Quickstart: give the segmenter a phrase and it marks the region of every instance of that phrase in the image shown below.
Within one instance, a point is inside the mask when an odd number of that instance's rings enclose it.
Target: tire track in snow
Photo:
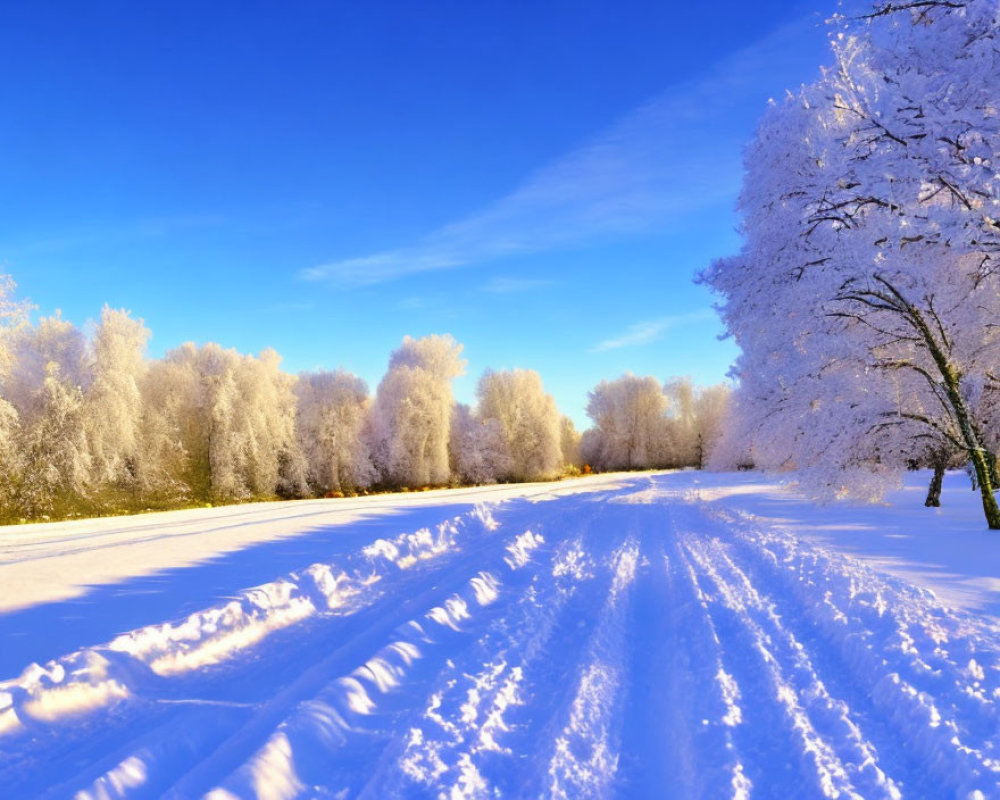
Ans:
[[[377,691],[379,713],[367,716],[344,701],[344,685],[335,678],[347,676],[354,664],[338,673],[327,671],[326,687],[313,682],[308,694],[301,692],[294,701],[283,700],[275,705],[275,715],[263,720],[255,718],[219,750],[225,751],[216,764],[199,765],[190,777],[176,787],[178,797],[219,784],[220,791],[238,788],[240,795],[257,796],[255,786],[261,783],[259,767],[275,761],[266,759],[285,748],[280,739],[294,730],[301,753],[325,752],[323,763],[338,763],[349,783],[354,772],[365,770],[389,744],[400,714],[409,713],[424,698],[419,693],[448,655],[470,638],[471,625],[451,642],[442,642],[440,647],[426,646],[421,658],[408,668],[405,691]],[[510,581],[532,557],[532,549],[541,544],[540,537],[523,530],[520,534],[503,540],[503,547],[487,558],[465,559],[469,565],[495,565],[493,573],[509,576],[503,580],[505,588],[512,590],[516,584]],[[561,525],[573,519],[575,513],[552,509],[551,515],[539,514],[536,508],[530,518],[536,522],[528,530],[544,530],[547,518],[558,516]],[[308,771],[313,767],[296,761],[297,755],[291,755],[283,762],[289,771]],[[496,617],[514,594],[506,590],[496,605],[490,607],[488,617]],[[504,520],[505,527],[524,528],[521,523]],[[593,514],[589,503],[584,503],[583,515]],[[315,698],[324,694],[310,707],[308,697]],[[297,785],[297,780],[285,782],[290,788]],[[379,649],[374,644],[368,653]],[[296,792],[289,788],[290,797]]]
[[[86,780],[108,783],[111,778],[140,762],[148,773],[146,786],[157,786],[163,775],[180,775],[196,762],[192,754],[200,751],[201,759],[237,728],[260,726],[259,715],[267,713],[268,703],[262,701],[246,702],[238,691],[238,700],[215,715],[204,714],[200,709],[189,708],[185,713],[171,715],[160,727],[150,731],[147,724],[156,718],[149,705],[141,709],[134,724],[143,723],[144,732],[139,742],[105,756],[97,746],[90,760],[104,766],[87,770],[91,777]],[[306,668],[303,664],[285,664],[286,679],[276,680],[272,672],[275,653],[264,652],[262,661],[253,672],[247,672],[245,664],[238,664],[235,685],[245,689],[247,683],[279,685],[295,681]],[[502,548],[502,557],[486,555],[487,542],[476,551],[467,551],[458,559],[460,572],[463,565],[509,561],[515,565],[525,560],[535,543],[530,535],[522,534],[510,540],[510,547]],[[524,520],[569,519],[565,509],[554,505],[531,506],[514,504],[515,508],[504,513],[505,523],[514,529]],[[302,650],[299,639],[325,634],[322,627],[317,631],[298,626],[278,633],[274,642],[267,641],[255,648],[254,658],[261,658],[261,651],[280,650],[289,645],[294,653]],[[414,593],[405,584],[397,587],[394,596],[384,598],[380,605],[361,614],[363,618],[346,620],[368,633],[369,628],[383,630],[387,628],[380,619],[379,608],[390,608],[392,599]],[[427,597],[440,596],[445,586],[434,586],[430,592],[424,592],[424,585],[441,579],[439,570],[426,575],[413,574],[412,588]],[[203,695],[206,676],[202,673],[194,676],[192,690]],[[79,778],[63,783],[52,796],[65,796],[68,787],[81,785]],[[360,642],[348,641],[340,650],[361,652]],[[218,676],[218,682],[227,682],[233,675],[229,669],[221,669]],[[581,503],[587,515],[592,515],[595,503],[583,498]],[[167,691],[161,687],[154,702],[167,702]],[[309,648],[305,648],[304,662],[308,667],[315,657]],[[128,796],[143,796],[144,789],[131,787]],[[219,725],[217,716],[230,716],[230,723]],[[198,720],[210,718],[212,723],[203,727]],[[195,767],[195,774],[205,774],[205,767]],[[179,696],[185,697],[183,687],[175,687]],[[184,698],[177,705],[194,706]],[[149,797],[159,794],[155,789],[148,789]],[[77,756],[80,749],[69,748]]]
[[[399,724],[423,702],[426,687],[447,660],[470,645],[472,633],[503,613],[527,579],[518,577],[524,567],[532,562],[535,550],[543,543],[543,537],[529,530],[504,541],[504,549],[485,563],[496,565],[491,572],[500,578],[503,591],[488,603],[488,611],[468,620],[445,619],[438,607],[426,613],[423,619],[414,618],[387,638],[393,640],[362,665],[335,678],[293,702],[282,701],[275,706],[282,716],[261,720],[255,719],[219,751],[225,751],[217,764],[200,765],[192,775],[173,789],[178,797],[216,785],[215,796],[264,797],[268,786],[283,787],[276,796],[294,797],[309,793],[307,778],[318,772],[327,777],[333,768],[346,790],[370,774],[372,763],[390,747]],[[419,657],[405,664],[401,654],[389,652],[401,642],[420,649]],[[221,763],[229,763],[228,773],[208,782],[209,775],[221,773]],[[379,681],[379,673],[388,674],[389,680]],[[544,522],[532,529],[545,530]]]
[[[139,514],[138,523],[94,530],[87,520],[46,523],[34,523],[30,526],[5,526],[12,532],[0,540],[0,565],[63,557],[81,552],[90,552],[188,537],[199,537],[254,525],[299,520],[303,529],[309,520],[325,521],[335,514],[357,513],[360,517],[352,522],[366,520],[365,512],[370,511],[379,516],[435,505],[436,499],[442,503],[476,505],[502,503],[506,500],[533,500],[548,497],[572,496],[579,489],[571,483],[558,485],[542,484],[513,494],[509,484],[443,490],[399,496],[373,495],[358,498],[282,501],[252,504],[249,510],[238,504],[211,509],[203,516],[182,520],[173,516],[167,521],[156,523]],[[50,527],[57,531],[62,526],[84,527],[83,532],[62,534],[41,530]],[[185,509],[173,512],[152,512],[163,516],[185,514],[195,510]],[[59,544],[80,546],[57,550],[51,548]],[[387,510],[379,505],[385,501],[392,503]],[[492,494],[502,499],[490,498]]]
[[[692,562],[718,595],[721,606],[738,618],[759,656],[773,689],[772,697],[776,699],[796,743],[803,775],[813,780],[816,796],[835,798],[843,796],[861,799],[879,797],[900,798],[899,789],[877,764],[877,755],[864,735],[850,717],[846,703],[831,697],[804,647],[784,624],[773,603],[759,592],[718,541],[705,537],[687,536],[683,544]]]
[[[631,489],[561,499],[553,504],[502,506],[500,531],[467,530],[460,536],[410,535],[380,542],[364,562],[395,565],[351,598],[336,568],[305,577],[294,593],[278,581],[243,597],[232,615],[201,611],[189,625],[160,625],[123,637],[121,648],[93,647],[34,670],[22,683],[1,685],[0,732],[0,784],[10,797],[194,797],[216,788],[215,797],[661,797],[969,797],[1000,796],[1000,638],[996,629],[941,607],[930,594],[735,514],[715,510],[675,487],[680,475],[638,480]],[[239,620],[295,609],[303,597],[317,610],[254,638]],[[76,697],[58,691],[76,685],[83,691]],[[337,607],[322,606],[329,596],[344,599]]]
[[[42,666],[33,664],[17,679],[1,683],[0,706],[0,734],[15,732],[19,724],[30,724],[35,719],[48,723],[73,714],[75,699],[85,708],[111,704],[132,694],[129,684],[138,673],[170,677],[229,660],[282,629],[323,613],[352,614],[378,600],[382,593],[379,583],[386,577],[453,553],[471,536],[494,530],[497,525],[484,507],[478,507],[472,513],[440,523],[433,533],[429,528],[377,541],[352,556],[331,564],[318,563],[267,584],[245,590],[231,602],[189,615],[182,623],[153,625],[122,635],[106,645],[84,649]]]
[[[97,765],[84,770],[94,781],[139,757],[148,773],[146,784],[156,785],[155,774],[176,774],[188,770],[192,756],[204,756],[218,741],[268,705],[260,690],[276,683],[275,665],[284,676],[278,683],[294,682],[311,664],[309,636],[324,635],[324,627],[349,635],[352,626],[362,628],[362,641],[370,630],[383,630],[386,626],[382,618],[412,585],[412,595],[430,604],[431,598],[444,596],[444,589],[436,586],[427,589],[430,574],[439,575],[456,586],[469,578],[469,562],[490,552],[505,553],[503,539],[492,535],[493,524],[487,524],[468,541],[447,540],[448,548],[431,548],[441,564],[419,558],[420,549],[398,547],[395,556],[413,560],[414,569],[397,571],[398,577],[389,588],[393,591],[376,595],[372,603],[360,608],[335,609],[328,618],[317,619],[314,624],[278,630],[272,648],[270,639],[244,646],[255,657],[216,667],[217,696],[224,698],[213,714],[206,714],[202,704],[186,700],[206,695],[204,668],[189,677],[168,672],[167,677],[153,675],[147,666],[143,670],[145,681],[135,679],[137,660],[124,654],[99,648],[82,654],[96,653],[98,668],[106,656],[117,657],[132,672],[122,683],[129,688],[127,701],[98,714],[112,731],[106,739],[102,734],[108,731],[93,728],[93,712],[72,714],[66,720],[32,725],[42,739],[34,764],[53,763],[53,753],[46,745],[76,735],[75,747],[66,746],[67,757],[79,759],[81,750]],[[38,785],[46,776],[34,774],[35,784],[31,784],[30,760],[15,759],[0,771],[0,777],[9,776],[11,785]],[[144,733],[121,749],[112,744],[121,736],[122,716],[127,729],[131,713],[131,725],[142,726]],[[73,684],[89,689],[95,668],[90,667],[73,675],[66,671]],[[404,534],[388,544],[428,544],[425,536]],[[81,786],[82,777],[59,784],[52,796],[65,796],[69,785]],[[302,650],[305,663],[297,663],[292,656]],[[212,724],[187,724],[210,716]],[[136,786],[129,796],[142,796],[144,789]],[[218,633],[226,634],[210,626],[209,642]],[[352,639],[335,649],[351,648]],[[384,551],[375,556],[385,562]],[[100,687],[106,676],[98,675]],[[193,616],[203,618],[205,611]]]
[[[904,796],[929,796],[944,791],[943,787],[931,788],[927,780],[927,764],[920,759],[906,740],[888,724],[874,702],[867,682],[860,680],[845,660],[842,650],[830,644],[835,642],[816,623],[807,606],[817,601],[815,596],[806,603],[794,586],[799,583],[797,572],[785,566],[780,568],[772,559],[772,554],[757,543],[732,535],[732,530],[726,527],[729,557],[737,559],[748,579],[757,587],[767,587],[767,596],[781,615],[782,621],[807,651],[829,694],[845,703],[848,716],[862,731],[878,759],[879,764]],[[830,604],[829,575],[824,578],[823,604]]]
[[[604,605],[601,609],[579,673],[575,694],[570,704],[568,718],[556,738],[548,766],[548,783],[546,795],[555,798],[609,796],[617,773],[622,719],[622,699],[628,676],[626,633],[629,605],[639,558],[639,541],[631,534],[614,555],[611,586]]]
[[[855,688],[854,702],[872,722],[868,729],[906,772],[905,789],[926,794],[956,793],[961,796],[1000,795],[1000,652],[988,626],[939,605],[930,593],[772,531],[762,531],[742,520],[727,518],[725,523],[756,584],[780,587],[797,609],[797,617],[806,620],[828,646],[824,647]]]
[[[545,560],[536,561],[530,583],[507,613],[497,618],[486,633],[459,658],[453,658],[435,679],[429,699],[421,713],[414,715],[386,753],[359,797],[378,798],[430,792],[436,787],[448,797],[515,796],[520,786],[509,779],[519,757],[510,739],[527,722],[521,713],[520,724],[513,719],[517,711],[532,713],[539,688],[530,689],[532,676],[537,680],[539,667],[567,650],[565,641],[553,648],[554,634],[569,624],[578,631],[570,603],[584,584],[594,580],[595,564],[584,548],[583,532],[560,541]],[[595,527],[592,519],[585,527]]]
[[[480,611],[495,602],[501,582],[491,573],[480,572],[462,592],[451,594],[444,602],[392,631],[391,640],[349,673],[334,680],[312,698],[297,702],[259,748],[206,796],[213,798],[278,796],[290,798],[308,793],[308,775],[337,773],[339,782],[346,779],[352,762],[364,763],[367,759],[357,759],[351,745],[366,741],[376,748],[384,730],[384,716],[392,717],[390,693],[422,685],[422,674],[438,649],[446,649],[469,628],[481,625]],[[200,775],[175,788],[169,795],[184,796],[200,781]]]
[[[617,795],[624,798],[660,798],[666,791],[683,789],[685,796],[715,800],[726,797],[749,798],[751,786],[734,741],[733,731],[742,721],[740,688],[723,664],[721,644],[689,564],[679,553],[674,515],[670,509],[648,505],[642,510],[646,566],[638,578],[632,624],[634,659],[633,677],[623,743],[623,763]]]
[[[582,515],[579,527],[570,518],[559,521],[563,539],[555,543],[547,564],[536,560],[528,588],[473,646],[449,662],[436,678],[423,708],[403,723],[394,743],[387,747],[379,766],[359,796],[363,798],[444,796],[455,798],[552,796],[550,758],[558,738],[566,735],[567,718],[572,718],[574,702],[578,703],[581,678],[591,663],[599,631],[586,623],[601,618],[614,589],[616,567],[620,567],[624,535],[610,534],[604,522],[605,510],[596,505]]]

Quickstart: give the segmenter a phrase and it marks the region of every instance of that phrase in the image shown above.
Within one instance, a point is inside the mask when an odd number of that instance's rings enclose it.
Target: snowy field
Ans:
[[[4,798],[235,797],[733,797],[988,798],[1000,795],[1000,536],[988,533],[964,475],[949,475],[940,511],[922,508],[925,475],[918,474],[885,506],[819,508],[760,476],[687,473],[601,477],[554,484],[208,509],[130,518],[0,529],[0,786]]]

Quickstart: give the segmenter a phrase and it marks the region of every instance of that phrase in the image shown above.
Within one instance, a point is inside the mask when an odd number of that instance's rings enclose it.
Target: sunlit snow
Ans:
[[[93,622],[60,623],[75,601],[59,600],[0,617],[6,658],[21,658],[20,672],[0,683],[0,782],[9,796],[284,798],[305,797],[657,797],[665,785],[684,797],[988,797],[1000,794],[1000,593],[976,580],[997,564],[963,475],[949,475],[941,511],[913,503],[926,473],[916,474],[887,507],[820,506],[761,476],[680,472],[440,494],[405,508],[315,528],[313,515],[276,525],[276,539],[191,566],[182,551],[165,581],[146,576],[143,563],[118,585],[151,586],[148,594],[98,586],[84,594]],[[39,640],[14,634],[19,621],[48,614],[51,643],[79,642],[39,661]],[[59,526],[38,526],[30,552],[59,561]],[[212,513],[212,523],[260,525],[264,512],[237,507]],[[198,578],[212,580],[221,601],[183,612]],[[248,558],[262,569],[298,563],[257,586],[240,586]],[[140,541],[151,528],[169,536],[170,514],[132,521],[130,537]],[[116,636],[100,637],[143,608],[160,618]],[[99,547],[122,522],[92,522]],[[276,523],[302,506],[281,503],[272,507]],[[175,517],[191,533],[191,514]],[[6,558],[30,537],[26,528]]]

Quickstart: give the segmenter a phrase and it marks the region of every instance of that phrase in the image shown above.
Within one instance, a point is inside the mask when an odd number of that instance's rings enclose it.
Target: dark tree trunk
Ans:
[[[945,460],[937,460],[934,464],[934,470],[925,502],[925,507],[940,507],[940,500],[943,480],[946,464]]]
[[[949,369],[942,369],[946,390],[969,453],[979,486],[984,512],[988,527],[992,530],[1000,530],[1000,508],[994,495],[994,488],[991,465],[994,457],[983,448],[971,425],[969,412],[958,390],[958,381],[949,364]]]
[[[941,376],[941,383],[973,466],[979,485],[983,508],[988,527],[992,530],[1000,530],[1000,508],[994,495],[995,486],[993,482],[995,457],[984,448],[975,423],[960,390],[961,373],[950,359],[947,350],[947,341],[942,332],[942,342],[938,341],[921,312],[905,300],[901,293],[883,280],[904,307],[915,328],[922,336]]]
[[[903,293],[882,276],[875,274],[874,281],[886,290],[869,288],[850,289],[842,293],[837,299],[859,304],[866,309],[897,315],[906,322],[925,346],[935,365],[938,378],[922,367],[905,360],[892,365],[897,367],[908,366],[927,379],[946,404],[957,429],[958,436],[953,443],[968,454],[977,482],[988,527],[993,530],[1000,530],[1000,507],[995,496],[997,472],[995,455],[985,450],[983,438],[962,394],[962,371],[951,357],[951,344],[944,326],[934,310],[931,297],[925,299],[928,306],[928,316],[908,300]],[[855,318],[864,321],[864,314],[858,314]]]

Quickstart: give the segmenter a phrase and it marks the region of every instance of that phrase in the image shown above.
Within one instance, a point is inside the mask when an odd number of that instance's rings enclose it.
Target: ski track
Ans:
[[[1000,631],[995,624],[943,607],[931,593],[809,544],[743,513],[719,509],[661,476],[636,478],[624,487],[538,501],[508,499],[482,505],[431,527],[379,539],[330,563],[311,564],[190,616],[122,634],[0,682],[0,783],[4,797],[99,798],[187,797],[238,798],[543,797],[844,798],[1000,797]]]

